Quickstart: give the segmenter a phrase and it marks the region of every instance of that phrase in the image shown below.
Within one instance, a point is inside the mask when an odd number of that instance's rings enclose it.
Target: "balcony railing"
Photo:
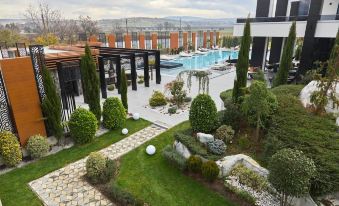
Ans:
[[[298,21],[307,21],[308,16],[280,16],[276,17],[262,17],[250,18],[250,22],[281,22]],[[237,23],[244,23],[246,22],[246,18],[238,18],[237,21]]]
[[[277,17],[262,17],[250,18],[250,22],[281,22],[298,21],[307,21],[308,17],[309,16],[279,16]],[[339,14],[334,14],[336,15],[319,15],[319,20],[339,20]],[[237,21],[237,23],[244,23],[246,22],[246,18],[238,18]]]
[[[335,14],[337,15],[322,15],[320,16],[320,20],[339,20],[339,14]]]

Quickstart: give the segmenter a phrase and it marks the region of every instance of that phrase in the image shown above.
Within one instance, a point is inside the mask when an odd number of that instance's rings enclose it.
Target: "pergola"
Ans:
[[[117,84],[118,92],[120,93],[121,69],[121,59],[130,59],[131,73],[132,90],[137,90],[137,77],[136,66],[135,61],[137,57],[143,58],[144,68],[144,81],[145,87],[149,87],[149,57],[154,55],[155,59],[155,66],[154,64],[156,75],[156,83],[159,84],[161,83],[160,64],[160,51],[156,50],[134,49],[121,48],[99,47],[96,46],[95,48],[99,50],[99,54],[98,61],[100,74],[102,97],[107,99],[107,91],[106,87],[107,87],[105,79],[105,69],[104,71],[105,60],[113,61],[116,65],[116,70]]]

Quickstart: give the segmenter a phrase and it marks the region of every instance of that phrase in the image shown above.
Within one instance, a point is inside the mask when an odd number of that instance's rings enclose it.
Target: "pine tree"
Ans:
[[[249,65],[249,53],[251,41],[251,37],[250,24],[249,18],[248,18],[245,25],[244,30],[243,36],[241,40],[241,42],[238,60],[236,67],[236,78],[234,81],[233,96],[233,100],[234,102],[238,102],[240,96],[244,96],[243,95],[242,89],[246,87],[247,83],[247,73]]]
[[[89,105],[89,109],[96,117],[98,121],[99,123],[101,119],[100,91],[98,75],[97,74],[96,69],[96,65],[92,56],[91,53],[90,47],[86,44],[85,51],[85,55],[81,57],[81,71],[83,87],[84,101]]]
[[[46,122],[47,130],[58,139],[60,139],[63,135],[63,129],[61,119],[61,115],[62,110],[61,101],[60,97],[58,93],[52,77],[49,71],[44,67],[42,70],[42,75],[44,80],[43,84],[44,84],[45,93],[46,95],[42,102],[41,106],[45,119],[46,117]]]
[[[282,57],[280,61],[280,64],[278,72],[273,82],[273,86],[276,87],[287,83],[289,71],[292,67],[292,62],[296,37],[296,24],[294,21],[290,29],[288,39],[287,37],[286,43],[284,47]]]
[[[128,107],[127,92],[127,78],[125,73],[125,69],[123,68],[122,67],[121,75],[121,79],[120,83],[121,82],[120,86],[121,94],[121,100],[125,109],[128,111]]]

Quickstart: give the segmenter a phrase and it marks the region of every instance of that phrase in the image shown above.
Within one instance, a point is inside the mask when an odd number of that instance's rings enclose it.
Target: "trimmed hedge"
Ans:
[[[106,193],[118,203],[123,206],[144,206],[144,201],[136,198],[130,193],[118,185],[115,181],[111,181],[111,182],[106,185],[105,185],[104,189]]]
[[[112,97],[106,99],[103,105],[103,124],[105,128],[110,129],[114,129],[121,128],[125,125],[126,119],[126,111],[120,99],[116,97]]]
[[[81,144],[87,143],[92,141],[95,135],[98,125],[97,120],[94,114],[91,112],[87,110],[82,108],[77,108],[72,114],[69,123],[69,127],[71,136],[74,140],[76,143]]]
[[[271,125],[266,136],[264,155],[267,161],[275,153],[279,150],[285,148],[290,148],[303,151],[305,155],[313,160],[317,168],[317,176],[311,180],[311,193],[315,196],[328,193],[330,192],[339,191],[339,135],[337,132],[338,128],[335,123],[335,119],[331,116],[317,116],[307,111],[303,106],[297,97],[290,95],[277,95],[279,105],[271,120]]]
[[[189,118],[193,131],[197,132],[201,132],[208,133],[214,130],[218,124],[218,118],[216,105],[210,96],[205,94],[199,94],[192,102],[189,114]]]
[[[195,155],[191,155],[187,160],[187,166],[189,170],[190,171],[195,173],[199,173],[201,170],[202,163],[203,163],[201,158],[200,157]]]
[[[233,89],[229,89],[229,90],[224,91],[220,93],[220,97],[223,102],[228,101],[232,101],[232,97]]]
[[[201,170],[203,177],[210,181],[212,181],[216,180],[219,174],[220,170],[215,162],[211,160],[207,161],[202,164]]]
[[[7,166],[11,167],[15,166],[21,162],[22,158],[22,154],[20,148],[20,144],[15,135],[10,132],[6,131],[2,131],[4,132],[0,132],[0,155],[1,155],[4,162]]]
[[[205,146],[193,137],[182,133],[175,133],[174,136],[175,139],[179,141],[186,146],[193,155],[198,155],[204,158],[211,160],[217,160],[223,157],[221,156],[223,155],[215,155],[210,153]]]
[[[36,135],[31,137],[30,137],[27,143],[26,148],[28,152],[33,159],[40,158],[47,154],[50,148],[50,146],[47,140],[47,138],[40,135]]]
[[[301,91],[304,87],[304,85],[282,85],[271,89],[271,92],[275,94],[276,95],[286,95],[299,96],[299,95]]]

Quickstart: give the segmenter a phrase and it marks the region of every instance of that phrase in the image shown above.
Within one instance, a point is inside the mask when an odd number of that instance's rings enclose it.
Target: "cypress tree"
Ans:
[[[101,119],[100,91],[98,75],[97,74],[96,69],[96,65],[92,56],[91,53],[90,47],[86,44],[85,51],[85,55],[81,57],[81,71],[83,87],[84,101],[89,105],[89,109],[96,117],[98,121],[99,123]]]
[[[128,107],[127,92],[127,78],[125,73],[125,69],[123,68],[122,67],[121,74],[120,88],[121,92],[121,100],[125,109],[127,110],[125,111],[128,111]]]
[[[290,29],[288,39],[287,37],[286,43],[284,46],[282,57],[280,61],[280,64],[278,72],[273,82],[273,86],[276,87],[287,83],[289,70],[292,68],[292,63],[294,48],[294,46],[296,38],[296,24],[294,21]]]
[[[234,102],[238,102],[240,96],[244,96],[241,90],[247,86],[247,75],[249,64],[249,53],[251,41],[251,37],[250,24],[249,18],[248,18],[245,25],[244,30],[243,36],[241,40],[239,55],[236,67],[236,78],[234,81],[233,96],[233,100]]]
[[[42,75],[44,80],[43,84],[44,84],[45,93],[46,95],[42,102],[41,107],[44,115],[46,119],[46,122],[47,130],[58,139],[60,139],[63,135],[63,129],[61,119],[61,115],[62,110],[61,101],[60,97],[58,93],[52,77],[49,71],[44,67],[42,70]]]

